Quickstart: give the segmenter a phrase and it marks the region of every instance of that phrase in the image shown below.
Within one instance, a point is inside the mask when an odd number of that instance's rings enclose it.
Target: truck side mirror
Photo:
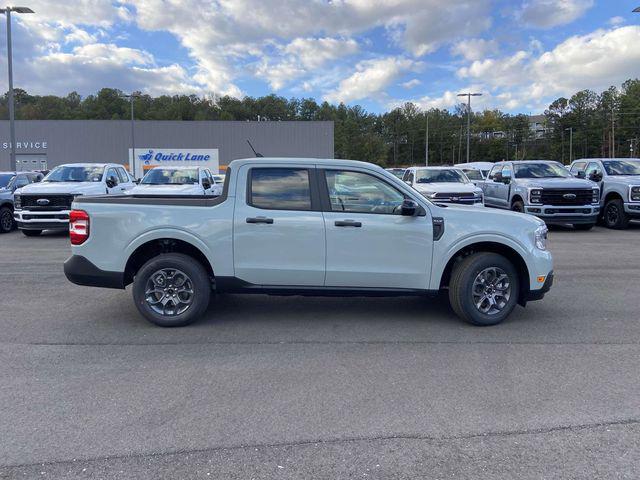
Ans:
[[[415,216],[417,212],[419,207],[417,203],[414,201],[410,199],[405,199],[402,204],[401,207],[401,215],[404,216]]]
[[[206,190],[211,188],[211,184],[209,180],[205,178],[205,179],[202,180],[202,188]]]
[[[114,177],[116,176],[109,176],[106,181],[106,186],[109,188],[114,188],[118,183],[116,178]]]
[[[575,175],[577,178],[584,179],[586,178],[586,175],[584,170],[578,170]]]
[[[501,172],[498,172],[494,174],[493,181],[496,182],[502,183],[503,181],[503,177]]]
[[[599,182],[602,180],[602,176],[600,173],[596,172],[592,172],[589,176],[589,180],[593,181],[594,182]]]

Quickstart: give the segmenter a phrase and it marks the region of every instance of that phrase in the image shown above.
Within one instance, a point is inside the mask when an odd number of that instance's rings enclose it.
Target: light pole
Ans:
[[[466,159],[466,163],[469,163],[470,159],[470,121],[471,107],[470,100],[472,96],[482,96],[482,93],[472,93],[469,92],[465,93],[461,93],[456,96],[460,97],[463,96],[467,96],[468,101],[467,102],[467,144]]]
[[[570,133],[570,145],[569,160],[569,164],[573,163],[572,162],[572,154],[573,136],[573,127],[569,127],[564,129],[566,131],[568,130]]]
[[[426,124],[425,145],[425,165],[429,167],[429,115],[430,114],[426,113]]]
[[[132,153],[130,169],[134,177],[136,177],[136,172],[135,168],[136,164],[135,153],[135,139],[134,116],[134,98],[139,97],[140,94],[133,92],[130,94],[122,94],[121,96],[124,98],[129,98],[130,102],[131,124],[131,143]]]
[[[12,53],[11,28],[11,12],[20,13],[34,13],[34,11],[27,7],[18,7],[8,6],[4,8],[0,8],[0,13],[4,13],[6,15],[7,27],[7,47],[8,69],[8,79],[9,85],[8,102],[10,129],[10,170],[17,170],[15,144],[15,118],[14,103],[13,80]]]

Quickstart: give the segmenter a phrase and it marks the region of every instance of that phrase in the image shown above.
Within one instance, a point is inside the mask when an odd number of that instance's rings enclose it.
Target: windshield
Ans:
[[[416,183],[467,183],[467,179],[462,172],[454,169],[440,169],[438,170],[416,170]]]
[[[640,175],[640,161],[609,160],[603,162],[604,167],[608,175]]]
[[[483,177],[480,171],[475,169],[464,169],[463,171],[470,180],[483,180]]]
[[[571,174],[563,167],[559,164],[551,163],[524,163],[520,164],[514,163],[514,173],[516,178],[524,179],[525,178],[564,178],[571,177]]]
[[[170,169],[154,168],[147,173],[141,182],[141,184],[155,185],[181,185],[198,183],[198,174],[197,169]]]
[[[52,170],[43,180],[43,182],[100,182],[104,171],[104,166],[59,166]]]
[[[0,173],[0,188],[6,188],[15,176],[13,173]]]

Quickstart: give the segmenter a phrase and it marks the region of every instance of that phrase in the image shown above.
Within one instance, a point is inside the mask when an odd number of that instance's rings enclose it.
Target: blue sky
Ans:
[[[554,99],[587,87],[598,91],[640,75],[640,14],[631,13],[640,0],[261,0],[78,0],[64,4],[43,0],[25,1],[37,14],[16,16],[14,23],[14,84],[32,93],[63,95],[74,90],[86,96],[104,86],[161,94],[258,96],[274,93],[287,97],[311,97],[336,103],[359,104],[377,113],[411,100],[421,108],[453,108],[458,100],[455,93],[470,90],[484,93],[476,102],[476,108],[499,108],[507,112],[540,113]],[[0,87],[6,90],[6,74],[0,74]],[[2,39],[7,34],[2,22]]]

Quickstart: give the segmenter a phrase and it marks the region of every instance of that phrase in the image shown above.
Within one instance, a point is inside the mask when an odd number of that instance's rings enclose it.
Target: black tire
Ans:
[[[7,233],[11,231],[15,228],[15,224],[13,216],[13,211],[9,206],[5,206],[0,209],[0,233]]]
[[[574,224],[573,226],[575,230],[584,231],[588,231],[592,229],[595,225],[595,223],[591,224]]]
[[[205,269],[200,262],[187,255],[178,253],[168,253],[156,256],[145,263],[136,274],[134,278],[132,292],[135,304],[141,314],[149,321],[159,326],[166,327],[178,327],[185,326],[195,321],[202,316],[209,304],[211,289],[211,282]],[[145,292],[149,281],[153,281],[150,277],[164,269],[182,271],[191,283],[193,294],[190,304],[184,311],[171,314],[164,315],[154,310],[147,300]]]
[[[512,203],[511,210],[516,212],[525,213],[524,203],[521,201],[516,201]]]
[[[620,230],[625,229],[629,226],[630,219],[624,210],[624,204],[622,200],[618,198],[607,201],[605,205],[603,213],[603,219],[604,225],[608,228]]]
[[[28,230],[24,229],[22,230],[21,230],[24,235],[28,237],[32,237],[39,236],[42,232],[42,230]]]
[[[489,326],[498,324],[508,317],[515,307],[518,300],[520,282],[517,270],[511,262],[503,256],[495,253],[481,252],[469,256],[454,266],[449,286],[449,300],[452,308],[459,317],[469,323],[479,326]],[[481,272],[493,267],[497,267],[507,275],[510,289],[510,296],[498,312],[488,314],[481,312],[474,302],[473,293],[474,282]]]

